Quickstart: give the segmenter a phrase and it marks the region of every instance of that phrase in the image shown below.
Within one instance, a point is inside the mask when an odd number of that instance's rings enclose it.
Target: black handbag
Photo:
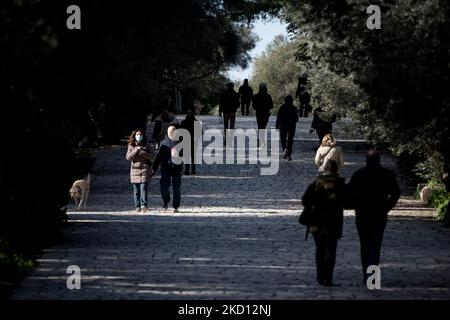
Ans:
[[[305,236],[305,240],[306,242],[308,237],[309,231],[309,227],[311,224],[312,217],[313,213],[313,207],[311,206],[305,206],[299,216],[299,223],[307,227],[306,230]]]
[[[306,207],[305,206],[299,216],[299,223],[306,226],[309,226],[311,222],[312,212],[313,214],[313,208],[309,206]]]

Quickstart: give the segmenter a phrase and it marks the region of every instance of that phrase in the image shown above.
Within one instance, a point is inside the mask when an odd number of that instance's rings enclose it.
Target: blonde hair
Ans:
[[[321,145],[323,147],[328,146],[332,146],[336,145],[336,141],[334,137],[330,134],[327,134],[323,137]]]

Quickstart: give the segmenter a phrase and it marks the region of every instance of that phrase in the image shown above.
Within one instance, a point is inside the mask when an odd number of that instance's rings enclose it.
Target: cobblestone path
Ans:
[[[314,244],[312,240],[304,241],[305,228],[297,223],[301,196],[316,174],[312,149],[317,143],[316,135],[308,133],[310,119],[303,119],[298,123],[292,163],[281,160],[278,174],[274,176],[259,176],[260,165],[199,165],[195,176],[182,176],[182,206],[179,213],[160,211],[162,205],[159,193],[159,174],[150,184],[149,197],[151,212],[145,215],[133,212],[132,188],[129,182],[129,164],[125,159],[126,145],[121,145],[99,151],[92,173],[92,188],[87,212],[69,212],[70,226],[64,230],[65,243],[45,249],[39,260],[39,267],[29,275],[15,291],[11,299],[446,299],[450,298],[450,232],[434,220],[433,211],[422,206],[411,197],[412,191],[403,180],[401,201],[391,213],[384,239],[381,266],[381,290],[370,291],[362,286],[358,239],[352,211],[346,211],[343,239],[339,240],[335,278],[340,287],[330,288],[320,287],[315,280]],[[347,118],[336,124],[335,134],[345,153],[345,167],[343,173],[347,181],[355,170],[364,164],[364,142],[350,135],[346,129],[352,123]],[[70,264],[81,267],[81,290],[67,290],[67,268]],[[253,128],[256,124],[254,118],[237,117],[236,128]],[[205,128],[219,127],[217,117],[200,117]],[[388,155],[382,155],[382,164],[397,171],[395,159]],[[270,119],[269,128],[274,126],[274,118]]]

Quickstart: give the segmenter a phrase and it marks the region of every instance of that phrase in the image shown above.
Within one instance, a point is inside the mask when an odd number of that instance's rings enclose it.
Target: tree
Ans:
[[[450,4],[444,1],[432,0],[424,2],[412,0],[388,1],[378,1],[374,3],[380,5],[382,16],[381,30],[369,30],[366,26],[366,1],[285,1],[284,16],[299,45],[305,43],[311,51],[310,60],[316,63],[321,62],[331,71],[347,81],[354,82],[363,93],[361,103],[352,107],[357,119],[371,139],[389,144],[398,155],[405,154],[414,155],[416,162],[425,161],[423,175],[438,177],[441,169],[431,165],[431,159],[438,157],[442,146],[448,145],[449,133],[450,100],[449,93],[449,58],[450,39],[447,34],[450,24]]]
[[[23,248],[44,245],[44,238],[58,231],[64,218],[64,205],[69,201],[67,191],[74,178],[74,150],[85,136],[101,134],[101,143],[116,143],[133,128],[145,126],[149,114],[163,91],[176,87],[197,86],[207,79],[213,79],[216,86],[222,70],[234,65],[245,65],[249,59],[247,51],[254,46],[254,40],[248,26],[255,17],[278,9],[280,5],[271,5],[270,1],[190,0],[116,2],[101,0],[51,1],[26,0],[22,1],[6,0],[0,3],[0,26],[2,33],[0,40],[0,95],[4,109],[9,113],[2,117],[2,130],[9,123],[18,123],[14,130],[2,132],[1,142],[9,156],[0,160],[0,197],[2,201],[2,212],[0,226],[0,238],[7,237]],[[81,8],[81,30],[69,30],[66,26],[66,8],[74,3]],[[25,181],[41,181],[50,187],[34,190],[29,196],[23,191]]]
[[[312,61],[311,50],[307,47],[305,42],[295,41],[291,41],[286,37],[278,36],[268,46],[265,52],[259,57],[255,61],[254,71],[251,80],[254,85],[263,82],[267,83],[275,103],[279,106],[284,103],[284,98],[288,95],[295,97],[297,86],[298,77],[302,74],[306,73],[309,79],[307,89],[313,98],[312,105],[317,107],[315,98],[318,97],[322,104],[327,105],[329,109],[343,115],[351,112],[362,101],[361,92],[355,84],[347,78],[340,76],[328,69],[324,63],[320,61]]]

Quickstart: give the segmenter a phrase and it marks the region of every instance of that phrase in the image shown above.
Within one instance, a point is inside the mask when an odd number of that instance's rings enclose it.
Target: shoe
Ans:
[[[190,175],[190,174],[187,170],[186,172],[185,170],[184,175]]]
[[[163,205],[163,209],[162,207],[163,211],[166,211],[168,209],[168,205],[167,204]]]
[[[196,175],[196,171],[192,171],[191,173],[192,175]]]
[[[143,206],[141,209],[141,212],[145,213],[149,211],[148,208]]]
[[[176,207],[173,211],[174,213],[178,213],[179,211]]]
[[[292,161],[292,157],[290,156],[288,156],[288,161]]]
[[[288,157],[287,154],[287,150],[286,148],[283,152],[283,158],[285,161]]]
[[[138,206],[135,210],[136,212],[140,212],[141,210]]]

